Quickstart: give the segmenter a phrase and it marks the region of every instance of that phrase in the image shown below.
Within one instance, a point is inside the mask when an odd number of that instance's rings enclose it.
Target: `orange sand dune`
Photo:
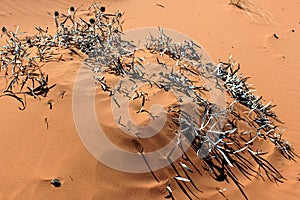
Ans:
[[[83,59],[76,55],[64,58],[68,62],[51,63],[46,65],[43,69],[49,76],[49,84],[58,84],[49,93],[46,99],[37,100],[32,98],[27,99],[27,107],[23,112],[18,109],[19,103],[7,97],[0,98],[0,165],[0,199],[144,199],[163,199],[167,196],[166,187],[169,178],[176,175],[169,166],[154,173],[161,182],[156,181],[150,173],[138,174],[133,174],[116,171],[99,162],[92,156],[88,152],[82,144],[77,134],[72,115],[72,95],[73,83]],[[230,54],[241,64],[243,73],[247,76],[251,76],[250,82],[254,84],[258,94],[263,95],[266,100],[272,100],[277,106],[275,110],[288,129],[283,136],[293,144],[296,153],[300,154],[300,141],[298,134],[300,127],[299,81],[300,73],[300,20],[299,16],[300,2],[296,0],[287,1],[277,0],[271,2],[252,0],[254,10],[266,12],[266,19],[252,13],[247,13],[235,7],[228,5],[228,0],[219,1],[215,0],[206,1],[200,0],[173,1],[165,0],[131,0],[125,1],[107,0],[102,4],[111,12],[116,10],[125,11],[125,19],[124,30],[143,27],[159,26],[179,31],[191,37],[205,48],[216,63],[219,59],[227,60]],[[16,26],[20,26],[20,30],[33,34],[35,26],[53,27],[53,20],[47,12],[52,13],[56,10],[65,11],[72,5],[77,7],[83,4],[85,8],[93,2],[79,0],[71,2],[61,0],[57,1],[36,1],[32,0],[24,1],[19,0],[9,1],[0,0],[0,26],[5,26],[13,30]],[[299,164],[285,159],[276,151],[268,158],[287,179],[283,184],[277,185],[268,181],[257,180],[249,181],[240,176],[240,181],[245,185],[244,189],[250,199],[296,199],[300,194],[300,183],[298,179],[300,171]],[[194,180],[198,189],[192,187],[190,195],[194,199],[225,199],[217,190],[229,187],[224,193],[228,199],[242,199],[240,192],[234,185],[223,182],[216,182],[200,167],[201,176],[197,171]],[[108,105],[108,97],[96,100],[96,108],[102,112],[109,109],[102,105]],[[179,188],[173,187],[175,199],[187,199],[187,197]],[[132,149],[137,144],[124,137],[124,141],[117,141],[121,146],[134,145],[128,149]],[[54,188],[49,181],[54,178],[59,178],[62,182],[62,187]],[[48,100],[53,100],[53,109],[49,110]],[[104,124],[109,121],[109,117],[99,121]],[[45,117],[50,122],[47,130]],[[201,165],[200,161],[194,160],[195,164]],[[272,34],[278,34],[278,39],[274,38]],[[191,148],[188,153],[192,153]]]

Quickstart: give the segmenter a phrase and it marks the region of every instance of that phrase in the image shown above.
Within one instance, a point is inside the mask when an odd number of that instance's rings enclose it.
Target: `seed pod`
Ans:
[[[103,7],[100,7],[100,11],[102,12],[105,12],[106,8],[105,10],[105,7],[101,6]]]
[[[89,20],[90,24],[94,24],[95,23],[95,19],[92,18]]]
[[[75,11],[75,9],[72,5],[72,7],[70,7],[70,11],[73,12]]]
[[[58,17],[59,16],[59,12],[57,11],[55,11],[54,14],[55,17]]]

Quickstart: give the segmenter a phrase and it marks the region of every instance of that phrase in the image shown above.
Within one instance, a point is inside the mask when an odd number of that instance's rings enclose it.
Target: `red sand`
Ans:
[[[117,171],[106,166],[94,159],[83,146],[77,134],[74,124],[72,113],[72,92],[73,82],[82,60],[76,55],[73,60],[63,63],[51,63],[43,68],[49,74],[50,84],[58,84],[55,88],[51,90],[47,99],[37,100],[28,98],[28,105],[25,111],[17,110],[18,102],[4,97],[0,99],[0,125],[1,129],[0,150],[1,154],[0,159],[1,166],[0,199],[140,199],[163,199],[167,194],[165,189],[168,179],[175,175],[169,167],[155,172],[161,181],[157,183],[151,174],[130,174]],[[214,0],[207,1],[197,0],[189,0],[178,2],[163,0],[137,0],[119,1],[114,0],[103,3],[109,11],[125,11],[125,30],[150,26],[160,26],[182,32],[199,42],[209,53],[216,63],[219,59],[226,61],[230,54],[241,64],[243,73],[247,76],[251,76],[250,81],[261,95],[267,100],[272,100],[278,105],[275,110],[288,129],[283,136],[293,144],[296,153],[300,155],[300,140],[297,136],[300,126],[300,105],[297,101],[300,97],[299,85],[300,69],[300,20],[299,16],[300,2],[296,0],[287,1],[275,0],[271,3],[266,1],[252,1],[254,10],[268,13],[267,20],[253,14],[253,18],[241,10],[229,5],[227,0],[220,1]],[[65,1],[6,1],[0,0],[0,25],[13,29],[15,25],[19,25],[21,31],[33,32],[35,26],[53,26],[53,19],[46,13],[56,10],[65,10],[72,5],[76,7],[82,4],[87,8],[93,1],[76,1],[72,3]],[[296,199],[300,194],[300,183],[298,179],[300,171],[299,164],[285,159],[275,151],[269,159],[287,179],[284,184],[277,185],[266,181],[258,180],[248,181],[240,177],[249,199]],[[193,189],[194,193],[201,199],[225,199],[218,193],[218,189],[229,188],[224,194],[230,199],[241,199],[242,197],[238,189],[232,184],[216,182],[204,171],[202,176],[198,175],[196,184],[203,193]],[[53,178],[58,178],[62,180],[62,187],[54,188],[48,182]],[[173,187],[175,199],[187,199],[179,188]],[[53,110],[49,110],[47,103],[48,98],[54,100]],[[49,118],[49,129],[47,130],[43,118]],[[102,100],[97,102],[96,106],[100,109],[102,104]],[[278,35],[279,39],[273,37],[274,32]],[[61,92],[65,92],[65,97],[61,98]],[[160,4],[166,8],[155,5]]]

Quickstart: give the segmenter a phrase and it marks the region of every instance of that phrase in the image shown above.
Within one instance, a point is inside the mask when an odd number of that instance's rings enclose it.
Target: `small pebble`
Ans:
[[[279,39],[278,35],[274,33],[273,36],[277,39]]]
[[[53,179],[52,178],[51,183],[54,187],[60,187],[61,185],[61,183],[59,179]]]

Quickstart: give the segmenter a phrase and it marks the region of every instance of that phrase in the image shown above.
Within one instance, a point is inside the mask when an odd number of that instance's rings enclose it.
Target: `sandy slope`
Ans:
[[[57,83],[56,87],[49,93],[49,98],[41,100],[29,99],[27,108],[24,112],[17,109],[18,103],[7,98],[0,98],[0,150],[1,154],[0,159],[1,166],[0,171],[0,199],[143,199],[162,199],[166,196],[165,187],[168,178],[175,174],[170,167],[160,170],[156,174],[161,182],[157,183],[151,174],[130,174],[118,172],[98,162],[86,151],[77,135],[72,116],[72,92],[73,82],[82,60],[76,55],[73,60],[67,56],[68,63],[51,63],[43,68],[50,76],[50,83]],[[168,0],[137,0],[119,1],[113,0],[104,3],[109,11],[120,10],[125,12],[125,30],[147,26],[160,26],[176,30],[186,34],[198,41],[209,53],[214,61],[227,59],[230,54],[241,63],[243,72],[247,75],[252,77],[251,81],[257,89],[258,93],[264,95],[265,99],[272,100],[277,104],[276,111],[288,128],[284,137],[291,142],[299,155],[300,140],[298,136],[300,116],[299,111],[300,107],[298,102],[299,94],[300,59],[299,55],[300,45],[300,20],[299,16],[300,2],[296,0],[287,1],[275,0],[271,3],[267,1],[251,1],[273,17],[266,21],[256,16],[257,23],[244,12],[227,4],[227,0],[219,1],[187,0],[175,3]],[[34,26],[52,26],[52,20],[46,11],[64,10],[72,4],[66,1],[35,1],[31,0],[24,2],[19,0],[9,1],[0,0],[0,26],[6,26],[12,29],[14,25],[19,25],[22,30],[32,32]],[[296,176],[300,172],[298,163],[288,161],[275,153],[269,158],[288,180],[278,186],[267,181],[255,180],[251,183],[241,178],[250,199],[295,199],[299,196],[300,184]],[[202,199],[225,199],[217,192],[217,188],[231,188],[224,192],[229,199],[242,199],[240,192],[232,185],[216,182],[201,170],[202,175],[196,174],[195,182],[200,192],[195,188],[191,187],[194,194]],[[61,188],[53,188],[48,181],[56,176],[64,182]],[[188,198],[176,187],[174,193],[176,199],[184,199]],[[73,1],[75,7],[82,4],[86,6],[90,5],[90,1]],[[102,109],[102,105],[108,102],[106,98],[97,101],[97,108]],[[48,110],[47,99],[54,100],[54,110]],[[49,118],[49,129],[47,130],[43,118]],[[279,39],[273,37],[274,32],[278,35]],[[65,96],[61,98],[61,92],[65,92]],[[162,4],[165,8],[155,5]],[[191,194],[192,198],[197,198]]]

